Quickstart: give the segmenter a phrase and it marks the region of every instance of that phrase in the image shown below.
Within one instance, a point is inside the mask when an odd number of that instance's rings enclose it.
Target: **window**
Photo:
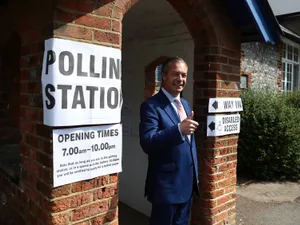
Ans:
[[[155,72],[155,82],[162,82],[162,68],[163,64],[160,64],[156,67]]]
[[[248,87],[248,76],[244,74],[242,74],[241,77],[240,87],[243,89],[249,88]]]
[[[251,73],[249,72],[242,72],[240,79],[240,87],[241,89],[245,89],[250,88],[251,80]]]
[[[145,93],[144,97],[147,98],[148,98],[156,94],[160,90],[162,79],[162,67],[163,63],[170,57],[164,56],[160,56],[154,60],[145,67]]]
[[[300,73],[299,69],[300,63],[300,59],[299,55],[300,51],[300,45],[291,42],[287,42],[283,44],[283,49],[282,70],[282,92],[285,93],[294,92],[292,91],[300,90],[300,80],[299,82],[300,77]]]

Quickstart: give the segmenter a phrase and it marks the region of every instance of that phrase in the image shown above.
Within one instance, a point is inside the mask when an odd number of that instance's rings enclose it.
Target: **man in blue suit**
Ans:
[[[150,225],[187,225],[189,218],[192,202],[192,197],[194,190],[199,196],[198,179],[198,166],[194,132],[198,125],[193,119],[193,112],[190,106],[186,100],[179,97],[186,84],[188,67],[184,60],[178,57],[172,57],[164,63],[162,70],[162,88],[157,94],[142,103],[140,109],[140,143],[143,150],[148,156],[148,168],[145,189],[145,195],[152,204],[152,209],[150,221]]]

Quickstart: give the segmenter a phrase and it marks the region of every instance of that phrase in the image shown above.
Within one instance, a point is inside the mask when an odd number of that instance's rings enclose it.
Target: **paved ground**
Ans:
[[[237,188],[237,225],[300,225],[300,182],[290,183],[292,182],[278,183],[270,183],[240,182]],[[120,225],[148,225],[148,218],[144,215],[136,211],[121,203],[119,204],[119,213]]]
[[[252,182],[239,186],[237,189],[237,225],[300,225],[300,182],[268,183],[259,183]]]
[[[237,201],[237,225],[300,225],[300,203],[266,203],[253,201],[241,196],[238,196]]]

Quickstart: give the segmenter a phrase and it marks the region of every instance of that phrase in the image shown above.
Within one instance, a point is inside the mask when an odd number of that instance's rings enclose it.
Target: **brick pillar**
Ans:
[[[238,135],[229,135],[221,137],[206,137],[206,122],[208,102],[208,97],[239,97],[239,92],[238,87],[240,80],[240,73],[239,60],[240,52],[236,49],[231,49],[221,46],[214,46],[212,47],[201,47],[196,56],[204,59],[199,63],[197,63],[196,68],[194,90],[194,106],[196,110],[196,120],[200,121],[201,129],[196,133],[198,146],[199,172],[199,181],[201,192],[201,197],[195,199],[193,210],[193,221],[195,225],[212,225],[235,224],[236,190],[236,179],[237,151]]]
[[[71,224],[82,225],[118,224],[118,212],[117,208],[118,200],[118,174],[114,174],[53,188],[53,163],[52,134],[53,128],[43,125],[43,119],[41,85],[42,64],[44,47],[44,41],[51,37],[75,40],[83,42],[121,48],[121,21],[122,11],[110,1],[100,1],[58,0],[53,7],[52,12],[48,12],[49,18],[38,26],[31,24],[28,29],[24,29],[22,33],[21,78],[20,84],[21,88],[21,116],[20,121],[21,137],[21,177],[15,194],[20,196],[21,200],[19,212],[21,217],[18,224],[43,225],[67,225]]]

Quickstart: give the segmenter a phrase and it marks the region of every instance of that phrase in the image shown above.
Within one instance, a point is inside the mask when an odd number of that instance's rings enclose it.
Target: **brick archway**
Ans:
[[[226,12],[219,1],[201,0],[190,1],[172,0],[167,0],[179,14],[182,18],[190,32],[194,40],[195,47],[194,52],[194,72],[193,76],[194,82],[194,102],[195,119],[200,123],[201,127],[196,134],[196,138],[198,142],[199,176],[200,185],[202,196],[195,199],[193,206],[192,221],[193,224],[208,224],[212,225],[235,224],[235,209],[236,171],[237,149],[238,135],[233,135],[217,138],[206,137],[206,121],[207,115],[208,99],[212,97],[238,97],[240,93],[239,87],[240,77],[240,42],[239,37]],[[117,0],[114,5],[115,9],[120,9],[123,13],[122,18],[126,13],[130,13],[130,9],[139,1],[133,0]]]
[[[26,107],[27,111],[21,111],[20,120],[21,139],[20,164],[22,170],[17,182],[13,182],[8,175],[0,171],[0,183],[1,199],[8,199],[1,202],[8,211],[17,212],[14,218],[16,224],[37,224],[46,225],[55,224],[60,225],[107,224],[118,224],[118,173],[66,185],[53,189],[53,164],[52,127],[48,127],[43,124],[40,74],[43,60],[44,40],[53,37],[113,47],[121,49],[122,31],[122,17],[138,2],[134,0],[88,0],[63,0],[39,2],[33,1],[27,4],[11,6],[16,8],[13,14],[18,16],[12,18],[18,31],[22,35],[21,68],[20,76],[23,82],[28,84],[21,92],[21,109]],[[195,42],[194,55],[194,86],[193,90],[195,118],[201,125],[196,135],[198,146],[200,181],[202,196],[194,200],[192,223],[196,225],[203,224],[215,225],[234,224],[235,220],[235,196],[237,145],[238,135],[233,135],[216,138],[206,137],[206,125],[208,98],[213,97],[239,97],[238,85],[240,81],[240,41],[221,0],[167,0],[173,7],[181,15]]]
[[[222,7],[222,4],[216,0],[211,1],[207,0],[184,1],[180,0],[166,0],[177,11],[184,21],[194,39],[196,44],[205,46],[206,45],[218,45],[231,48],[239,48],[239,40],[237,31],[236,31],[228,18],[228,16]],[[112,12],[116,15],[118,10],[122,11],[122,16],[118,17],[122,18],[139,0],[120,0],[112,1],[108,0],[113,7]]]

